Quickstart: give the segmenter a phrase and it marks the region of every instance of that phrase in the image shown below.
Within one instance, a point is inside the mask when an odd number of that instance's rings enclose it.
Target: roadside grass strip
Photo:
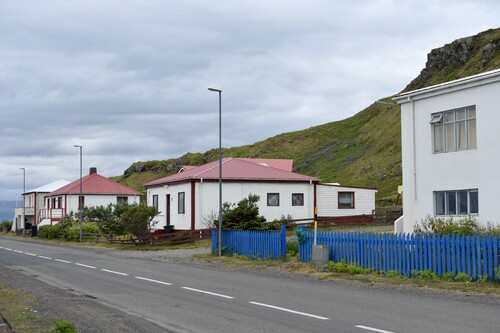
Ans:
[[[234,297],[221,294],[211,292],[197,289],[192,288],[188,287],[182,287],[182,289],[188,290],[196,292],[210,295],[224,298],[229,299],[234,299]]]
[[[394,332],[370,327],[361,325],[356,325],[355,327],[357,328],[366,330],[374,332],[383,333],[394,333]]]
[[[267,304],[255,302],[248,302],[251,304],[255,305],[269,308],[294,314],[300,315],[317,319],[324,320],[329,320],[330,318],[320,316],[303,312],[298,311],[280,307],[275,306]]]
[[[156,280],[143,277],[137,276],[134,278],[138,279],[151,282],[160,284],[164,285],[168,285],[169,286],[173,284],[171,283],[165,282]]]
[[[100,270],[106,272],[119,275],[124,276],[128,276],[129,274],[116,271],[106,269],[102,269]]]

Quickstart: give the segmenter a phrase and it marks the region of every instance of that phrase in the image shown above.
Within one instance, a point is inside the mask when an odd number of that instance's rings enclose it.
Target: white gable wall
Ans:
[[[498,136],[500,115],[498,111],[498,93],[500,89],[500,81],[484,85],[462,86],[460,90],[445,90],[443,94],[435,94],[427,98],[416,96],[414,102],[406,102],[401,105],[403,173],[403,186],[404,232],[412,232],[414,224],[429,216],[434,216],[434,191],[478,189],[479,207],[478,221],[484,224],[488,222],[499,222],[497,206],[497,199],[500,180],[497,175],[496,167],[500,161],[500,141]],[[465,107],[476,105],[477,149],[440,153],[433,153],[432,140],[432,128],[430,121],[432,113]],[[415,118],[415,133],[413,133],[413,113]]]

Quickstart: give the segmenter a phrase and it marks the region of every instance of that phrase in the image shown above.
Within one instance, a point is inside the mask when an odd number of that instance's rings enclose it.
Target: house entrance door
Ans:
[[[167,194],[166,197],[166,224],[167,226],[171,224],[170,215],[170,194]]]

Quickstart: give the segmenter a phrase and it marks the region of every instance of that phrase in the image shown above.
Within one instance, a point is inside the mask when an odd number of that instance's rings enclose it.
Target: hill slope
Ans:
[[[377,201],[379,205],[395,204],[397,196],[397,186],[401,184],[401,140],[399,107],[389,97],[376,102],[352,117],[299,131],[281,134],[250,145],[223,149],[223,157],[285,158],[294,160],[294,171],[317,177],[323,182],[337,182],[344,185],[371,187],[378,187]],[[486,31],[474,36],[459,39],[440,48],[432,50],[428,55],[426,66],[421,72],[403,91],[409,91],[495,69],[500,67],[500,28]],[[217,150],[213,149],[203,153],[188,153],[179,158],[161,161],[135,162],[120,176],[112,178],[138,190],[143,190],[142,186],[145,182],[174,173],[183,165],[199,165],[218,159]]]

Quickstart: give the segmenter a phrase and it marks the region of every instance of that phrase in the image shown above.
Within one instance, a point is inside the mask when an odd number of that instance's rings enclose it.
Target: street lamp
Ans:
[[[79,205],[79,213],[80,233],[80,242],[82,242],[82,223],[83,225],[82,211],[83,207],[82,200],[83,195],[82,194],[82,146],[80,145],[75,145],[73,146],[79,148],[80,154],[80,186]]]
[[[221,94],[223,90],[220,87],[212,85],[208,87],[208,90],[214,92],[218,92],[219,96],[219,222],[218,245],[218,255],[221,256],[222,254],[222,158],[221,135]]]
[[[26,225],[25,222],[26,224],[25,218],[26,220],[25,210],[26,212],[25,197],[25,172],[25,168],[20,168],[23,172],[23,192],[22,196],[23,200],[23,209],[22,220],[22,224],[21,224],[23,229],[25,229]]]

